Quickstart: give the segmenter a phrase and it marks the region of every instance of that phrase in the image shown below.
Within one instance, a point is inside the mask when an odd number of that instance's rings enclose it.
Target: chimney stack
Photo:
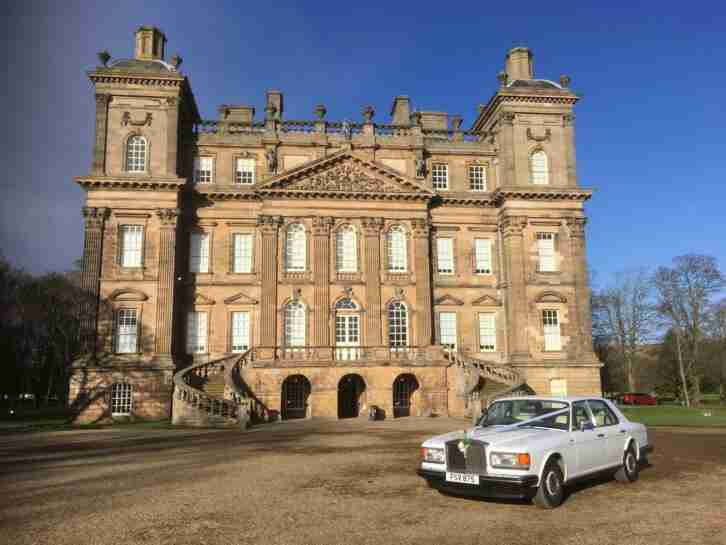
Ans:
[[[533,56],[531,51],[525,47],[515,47],[508,52],[506,56],[506,71],[509,81],[520,80],[529,80],[533,79]]]
[[[142,26],[135,32],[135,59],[142,60],[164,60],[164,53],[166,38],[163,32],[156,27],[146,26]]]
[[[391,111],[392,121],[392,125],[409,125],[411,113],[410,106],[410,100],[408,96],[395,96]]]

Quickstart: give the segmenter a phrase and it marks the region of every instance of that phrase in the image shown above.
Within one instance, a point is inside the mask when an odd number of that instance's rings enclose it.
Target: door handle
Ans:
[[[603,433],[599,434],[598,433],[597,437],[602,438],[606,437],[605,436],[605,434],[601,434]]]

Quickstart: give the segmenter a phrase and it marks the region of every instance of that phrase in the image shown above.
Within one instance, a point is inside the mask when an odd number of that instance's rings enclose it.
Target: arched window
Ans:
[[[286,234],[284,260],[285,266],[285,270],[289,272],[300,271],[304,271],[306,263],[306,236],[303,224],[291,224],[287,227]]]
[[[132,407],[132,388],[130,384],[126,383],[114,383],[111,388],[111,396],[110,403],[112,415],[130,415]]]
[[[389,333],[389,346],[392,349],[398,349],[408,347],[408,319],[406,306],[401,302],[396,301],[389,304],[388,311]]]
[[[532,183],[538,185],[547,185],[549,182],[548,159],[547,154],[542,150],[535,150],[530,157],[530,166]]]
[[[354,301],[350,298],[345,297],[339,300],[336,304],[335,309],[338,311],[352,310],[356,310],[359,308]]]
[[[388,233],[387,240],[388,272],[405,272],[407,269],[407,254],[406,231],[401,225],[392,226]]]
[[[357,237],[355,229],[352,225],[346,225],[337,230],[336,237],[336,263],[338,272],[357,272]]]
[[[284,338],[286,347],[301,347],[305,346],[305,335],[306,323],[305,306],[301,303],[297,301],[290,301],[285,308],[284,319]]]
[[[137,135],[133,135],[128,139],[126,149],[126,166],[125,170],[128,172],[146,172],[147,141],[143,136]]]

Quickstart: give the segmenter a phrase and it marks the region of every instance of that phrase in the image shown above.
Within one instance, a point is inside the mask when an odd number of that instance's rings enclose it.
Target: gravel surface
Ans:
[[[410,418],[383,422],[318,420],[289,422],[259,427],[252,430],[124,429],[0,435],[0,543],[105,544],[167,543],[180,544],[442,544],[599,544],[618,543],[658,545],[671,543],[722,544],[726,543],[726,430],[650,430],[656,450],[637,484],[625,485],[603,478],[577,485],[561,508],[544,512],[525,502],[483,501],[439,495],[415,475],[421,440],[430,435],[466,427],[466,421],[446,418]]]

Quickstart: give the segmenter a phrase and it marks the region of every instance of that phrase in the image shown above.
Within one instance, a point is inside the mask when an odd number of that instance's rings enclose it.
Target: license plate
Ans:
[[[451,482],[467,484],[475,485],[479,485],[479,475],[475,474],[462,473],[446,472],[446,481]]]

